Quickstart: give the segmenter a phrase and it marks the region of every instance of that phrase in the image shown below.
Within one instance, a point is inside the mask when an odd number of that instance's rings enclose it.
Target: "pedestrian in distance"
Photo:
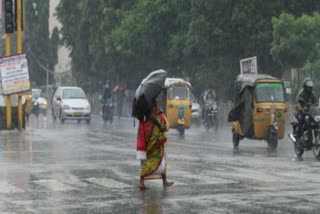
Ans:
[[[175,182],[168,182],[166,172],[167,165],[165,149],[165,144],[167,140],[166,133],[169,129],[169,125],[166,117],[164,113],[160,111],[160,105],[156,100],[151,113],[151,114],[144,119],[140,119],[139,123],[137,139],[137,159],[141,160],[140,171],[140,177],[139,188],[144,191],[146,188],[144,181],[150,179],[162,179],[163,187],[168,187],[172,186]]]

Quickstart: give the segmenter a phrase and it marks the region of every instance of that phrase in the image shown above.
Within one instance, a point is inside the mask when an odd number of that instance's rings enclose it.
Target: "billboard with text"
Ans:
[[[20,55],[16,55],[0,58],[0,69],[2,94],[5,95],[17,94],[18,93],[30,90],[30,84],[28,66],[27,59],[25,54],[18,54]]]

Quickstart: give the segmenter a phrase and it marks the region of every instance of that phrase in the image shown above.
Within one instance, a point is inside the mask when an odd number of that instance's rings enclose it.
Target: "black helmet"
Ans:
[[[308,93],[312,93],[313,89],[313,83],[311,79],[310,78],[306,78],[304,81],[304,86],[303,84],[304,90],[304,91]]]

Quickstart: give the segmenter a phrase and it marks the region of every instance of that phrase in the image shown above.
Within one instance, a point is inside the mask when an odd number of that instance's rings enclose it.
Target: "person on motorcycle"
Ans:
[[[315,106],[319,105],[316,97],[314,93],[313,92],[313,83],[311,79],[307,77],[304,81],[303,87],[299,92],[296,97],[296,103],[294,115],[297,120],[298,124],[298,129],[294,130],[294,134],[296,138],[296,139],[300,139],[301,135],[302,137],[304,119],[301,117],[301,113],[303,112],[305,107]]]
[[[103,95],[103,99],[104,103],[108,101],[106,100],[112,99],[112,90],[110,88],[108,82],[105,86]]]
[[[108,107],[110,103],[112,107],[110,108],[113,108],[113,96],[111,88],[110,89],[108,82],[105,86],[103,95],[101,100],[102,104],[102,113],[103,117],[105,117],[104,114],[106,112],[107,108],[107,105]]]
[[[202,98],[203,107],[202,112],[202,119],[204,123],[206,119],[205,116],[206,118],[206,112],[209,106],[210,105],[216,102],[217,101],[217,97],[215,91],[215,90],[210,87],[208,90],[203,93]]]

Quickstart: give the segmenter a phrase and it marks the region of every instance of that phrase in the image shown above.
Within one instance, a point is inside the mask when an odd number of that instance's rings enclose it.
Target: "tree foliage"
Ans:
[[[320,29],[319,31],[320,23],[320,15],[318,12],[312,16],[306,15],[296,18],[292,15],[284,13],[278,18],[273,18],[274,38],[271,51],[272,55],[284,65],[287,66],[298,68],[302,67],[308,60],[312,60],[318,50],[316,47],[319,43]]]
[[[257,56],[259,72],[281,77],[285,65],[292,62],[297,63],[315,55],[311,53],[306,55],[305,50],[297,53],[303,44],[310,48],[311,41],[307,33],[312,29],[304,25],[304,19],[295,24],[294,17],[305,13],[309,15],[318,10],[316,0],[305,0],[309,3],[303,3],[298,0],[267,1],[259,0],[213,0],[209,1],[201,0],[97,0],[62,0],[57,10],[57,15],[62,24],[62,41],[71,49],[72,67],[73,73],[79,83],[86,82],[97,89],[108,80],[113,84],[121,82],[127,83],[131,88],[136,88],[141,79],[151,71],[161,68],[167,70],[172,77],[187,77],[196,89],[202,90],[210,85],[216,88],[222,93],[228,94],[229,89],[239,71],[239,60],[248,57]],[[298,39],[288,34],[290,25],[286,27],[286,22],[305,32],[299,35],[308,37],[301,44],[295,43]],[[311,20],[309,24],[315,27],[316,20]],[[283,36],[288,37],[288,41],[283,40]],[[297,45],[292,49],[293,44]]]
[[[24,5],[25,9],[24,34],[23,33],[24,39],[23,46],[28,58],[30,78],[37,85],[45,85],[46,81],[46,69],[53,71],[54,67],[57,63],[57,49],[59,42],[59,33],[57,29],[53,29],[52,35],[49,35],[49,1],[35,0],[25,0]],[[53,80],[50,78],[50,82]]]

